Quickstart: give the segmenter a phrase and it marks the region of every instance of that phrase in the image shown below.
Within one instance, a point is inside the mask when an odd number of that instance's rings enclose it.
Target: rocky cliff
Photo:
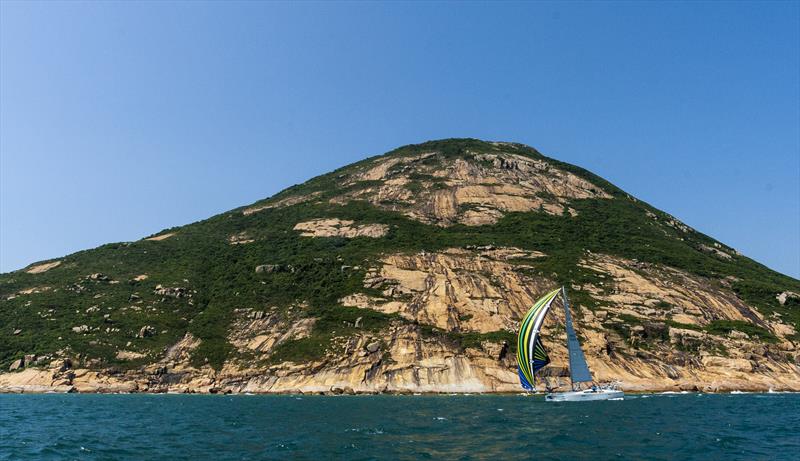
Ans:
[[[772,271],[582,169],[546,157],[525,145],[458,139],[412,145],[343,168],[245,207],[134,242],[111,244],[0,275],[0,367],[0,391],[159,392],[518,392],[514,338],[519,319],[541,293],[566,284],[572,294],[575,323],[596,381],[618,380],[628,390],[799,390],[800,282]],[[555,308],[543,327],[543,339],[553,361],[543,372],[541,385],[568,386],[563,311]]]

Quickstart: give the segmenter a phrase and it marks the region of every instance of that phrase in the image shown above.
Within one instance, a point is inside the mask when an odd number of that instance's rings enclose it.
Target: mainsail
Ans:
[[[535,372],[550,362],[548,355],[541,342],[539,335],[542,322],[552,303],[562,289],[556,289],[539,299],[527,313],[521,323],[518,337],[517,352],[518,371],[522,387],[527,390],[533,390],[533,377]]]
[[[563,296],[563,301],[565,312],[565,318],[567,338],[567,343],[569,355],[569,366],[572,383],[585,382],[593,380],[573,326],[569,306],[568,300],[565,288],[562,288]]]

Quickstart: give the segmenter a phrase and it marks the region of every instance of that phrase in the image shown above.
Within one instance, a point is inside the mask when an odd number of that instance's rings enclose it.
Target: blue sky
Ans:
[[[16,270],[32,262],[111,242],[135,240],[164,228],[189,223],[268,196],[288,186],[346,164],[406,144],[447,137],[464,137],[523,142],[555,158],[588,168],[631,193],[772,268],[800,277],[800,3],[419,3],[144,3],[0,2],[0,271]]]

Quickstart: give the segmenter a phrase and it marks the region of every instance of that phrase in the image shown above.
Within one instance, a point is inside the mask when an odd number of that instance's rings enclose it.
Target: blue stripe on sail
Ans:
[[[528,381],[524,375],[524,374],[522,370],[518,365],[518,372],[520,380],[521,385],[524,389],[529,391],[533,390],[533,387]]]
[[[533,363],[533,371],[535,372],[544,367],[548,364],[550,363],[549,359],[547,360],[534,360]]]

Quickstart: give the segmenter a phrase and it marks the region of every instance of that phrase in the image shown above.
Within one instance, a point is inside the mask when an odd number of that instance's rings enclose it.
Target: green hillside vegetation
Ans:
[[[176,234],[164,240],[109,244],[61,258],[61,265],[38,275],[19,271],[0,275],[0,369],[7,369],[10,362],[24,354],[68,351],[106,366],[133,367],[162,355],[167,346],[179,340],[188,330],[203,341],[194,359],[219,368],[233,350],[225,338],[235,309],[277,306],[289,316],[308,316],[317,318],[311,337],[282,344],[273,355],[273,361],[309,361],[320,357],[336,335],[353,334],[355,317],[364,317],[364,330],[378,330],[393,322],[408,322],[400,317],[342,307],[337,300],[350,293],[363,292],[364,271],[384,253],[429,251],[472,245],[512,246],[544,252],[547,256],[530,262],[537,272],[566,285],[596,280],[597,275],[576,265],[587,250],[669,266],[715,280],[733,276],[733,289],[741,299],[767,315],[777,313],[800,329],[800,307],[796,303],[778,304],[776,294],[787,290],[800,292],[800,282],[737,254],[728,261],[698,250],[698,246],[718,243],[697,231],[682,232],[663,223],[671,217],[635,199],[599,177],[577,167],[547,158],[530,148],[516,144],[517,153],[542,159],[585,178],[613,195],[613,199],[575,199],[568,205],[579,212],[576,217],[535,212],[508,214],[494,225],[441,227],[417,222],[395,212],[379,209],[367,203],[355,201],[343,206],[328,203],[326,199],[342,193],[336,179],[366,160],[286,189],[268,201],[301,194],[318,193],[316,200],[281,208],[271,208],[244,216],[241,208],[192,224],[164,231]],[[384,238],[307,238],[292,229],[296,223],[322,217],[334,217],[391,226]],[[430,162],[497,150],[496,145],[475,140],[447,140],[403,147],[385,155],[413,155],[423,152],[440,151]],[[484,338],[510,338],[508,331],[482,336],[472,332],[450,332],[447,337],[465,347],[477,347]],[[708,327],[710,332],[741,331],[766,341],[775,339],[758,327],[720,323]],[[175,298],[154,294],[157,285],[185,288],[190,296]],[[121,349],[149,354],[139,361],[120,362],[114,356]],[[575,292],[575,303],[592,310],[600,305],[586,293]],[[245,231],[255,242],[242,245],[230,245],[227,237]],[[273,264],[288,269],[256,274],[256,265]],[[151,325],[158,334],[142,338],[135,337],[142,326]],[[30,287],[50,287],[40,292],[11,296]],[[106,274],[111,280],[91,280],[86,277],[94,273]],[[85,325],[91,329],[88,333],[75,333],[70,328]],[[139,274],[148,274],[145,280],[135,281]],[[303,306],[289,313],[289,306]],[[342,266],[361,267],[343,271]],[[647,211],[660,219],[648,218]]]

